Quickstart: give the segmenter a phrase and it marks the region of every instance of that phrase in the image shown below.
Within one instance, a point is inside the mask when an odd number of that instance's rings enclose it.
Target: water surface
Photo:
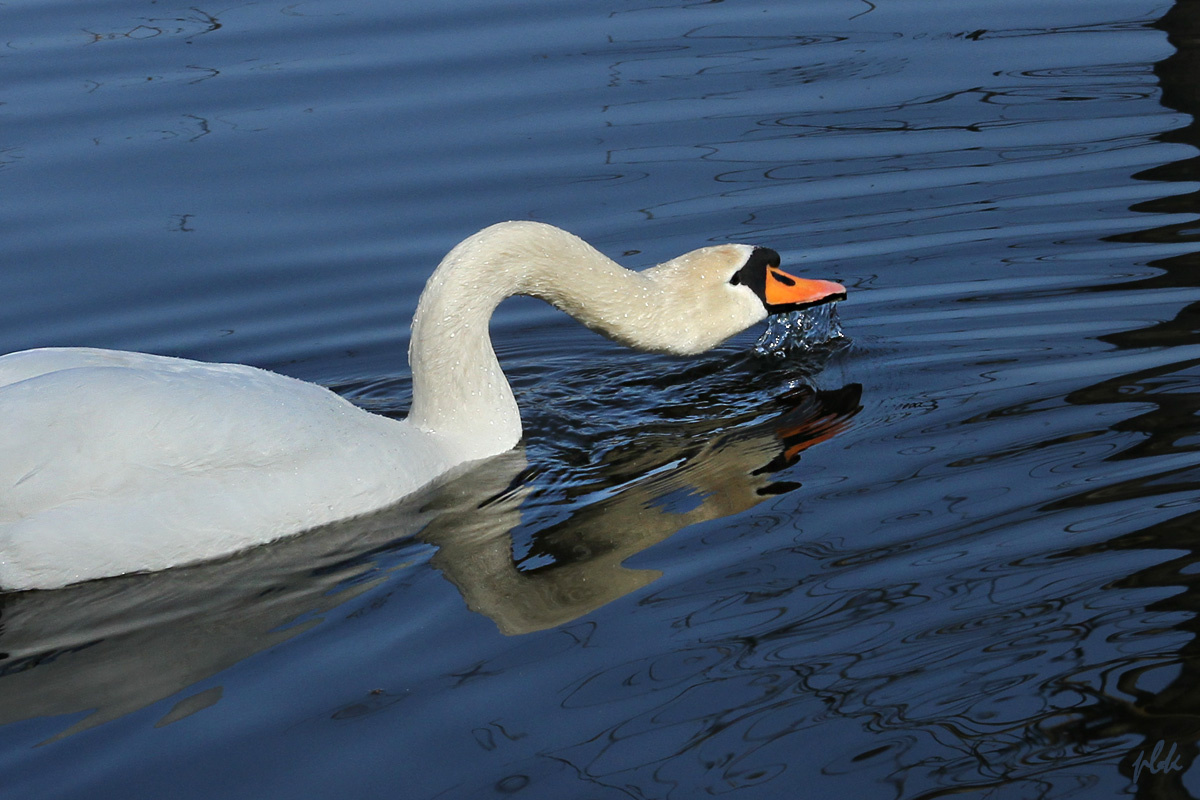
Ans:
[[[757,329],[696,360],[628,353],[533,300],[508,301],[491,328],[526,419],[523,446],[384,512],[214,563],[1,599],[0,781],[19,797],[693,798],[1200,797],[1196,634],[1200,275],[1198,3],[1115,0],[970,4],[914,0],[653,4],[270,2],[207,8],[158,2],[31,0],[0,6],[0,350],[79,344],[255,364],[327,385],[373,411],[401,417],[408,407],[407,324],[429,271],[458,240],[495,220],[530,217],[569,228],[630,267],[644,267],[698,246],[736,240],[779,249],[787,269],[850,287],[839,313],[848,341],[784,359],[753,354]],[[1161,741],[1182,769],[1134,771]]]

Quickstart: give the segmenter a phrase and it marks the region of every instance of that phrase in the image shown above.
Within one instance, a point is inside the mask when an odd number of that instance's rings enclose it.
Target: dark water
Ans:
[[[167,2],[33,0],[0,4],[0,350],[73,343],[251,363],[329,385],[370,409],[401,416],[408,406],[407,323],[426,275],[454,242],[497,219],[537,218],[575,231],[629,266],[645,266],[709,242],[746,241],[778,248],[790,269],[851,287],[839,313],[850,342],[799,358],[754,357],[752,331],[707,356],[687,361],[625,352],[534,301],[510,300],[492,323],[496,345],[525,410],[524,446],[392,510],[217,563],[2,599],[0,615],[0,785],[14,797],[695,798],[1198,797],[1200,549],[1200,93],[1200,2],[839,0],[798,3],[268,2],[204,8]]]

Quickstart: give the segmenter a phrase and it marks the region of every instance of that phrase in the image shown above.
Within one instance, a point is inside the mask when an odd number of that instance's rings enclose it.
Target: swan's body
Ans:
[[[489,342],[488,322],[494,307],[511,294],[537,295],[619,342],[641,349],[680,354],[704,352],[775,311],[838,298],[845,292],[837,283],[798,280],[778,271],[775,252],[740,244],[703,248],[641,273],[625,270],[573,235],[547,225],[525,222],[494,225],[453,248],[431,278],[417,306],[410,349],[414,395],[410,417],[400,422],[363,411],[322,387],[255,368],[87,348],[30,350],[0,358],[0,589],[50,588],[133,571],[154,570],[214,557],[389,505],[462,463],[500,453],[514,447],[522,434],[517,405]]]

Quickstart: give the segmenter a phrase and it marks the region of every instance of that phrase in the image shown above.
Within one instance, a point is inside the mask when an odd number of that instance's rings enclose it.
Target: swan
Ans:
[[[781,270],[778,253],[767,248],[732,243],[702,248],[640,272],[628,271],[573,234],[543,223],[516,220],[487,227],[456,245],[435,269],[417,303],[409,349],[414,394],[408,418],[398,421],[362,410],[326,388],[253,367],[92,348],[43,348],[0,356],[0,589],[47,589],[124,573],[156,570],[206,560],[388,506],[464,463],[503,453],[517,444],[523,432],[517,404],[491,345],[487,323],[500,301],[514,294],[540,297],[598,332],[632,348],[684,356],[706,351],[770,315],[845,297],[845,288],[835,282],[797,278]]]

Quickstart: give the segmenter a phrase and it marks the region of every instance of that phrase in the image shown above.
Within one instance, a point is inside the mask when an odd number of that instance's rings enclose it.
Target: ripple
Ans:
[[[643,3],[552,7],[543,0],[433,4],[280,2],[217,8],[52,1],[6,8],[0,173],[4,186],[0,335],[9,349],[46,344],[114,346],[266,365],[324,383],[367,409],[398,418],[410,403],[406,326],[427,273],[454,242],[498,218],[555,221],[638,268],[712,242],[747,241],[774,247],[804,273],[845,282],[845,346],[769,360],[751,355],[756,330],[697,360],[624,352],[535,302],[506,302],[493,319],[494,343],[523,408],[522,447],[452,476],[410,504],[216,564],[1,600],[0,716],[5,786],[26,797],[118,795],[135,779],[148,795],[221,796],[231,775],[243,795],[386,795],[403,752],[406,797],[944,796],[1097,797],[1130,793],[1134,753],[1164,739],[1194,760],[1200,728],[1194,702],[1199,459],[1194,54],[1182,3],[1157,11],[1132,4]],[[1134,791],[1162,793],[1144,774]]]

